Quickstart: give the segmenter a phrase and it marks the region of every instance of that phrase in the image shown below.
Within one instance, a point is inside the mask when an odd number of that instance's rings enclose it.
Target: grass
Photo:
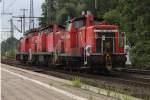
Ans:
[[[90,95],[89,100],[95,100],[95,99],[92,95],[91,97]]]
[[[82,83],[79,77],[78,76],[74,78],[73,77],[72,84],[74,87],[79,87],[80,88]]]
[[[132,100],[132,98],[131,97],[126,95],[127,96],[123,96],[122,100]]]
[[[54,84],[50,82],[49,85],[52,86]]]

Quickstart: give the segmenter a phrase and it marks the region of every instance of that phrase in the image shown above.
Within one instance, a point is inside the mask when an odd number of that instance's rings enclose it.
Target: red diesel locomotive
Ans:
[[[61,65],[63,65],[67,66],[71,68],[81,68],[82,66],[87,67],[98,70],[105,69],[110,70],[115,67],[125,65],[126,60],[125,51],[125,34],[121,32],[120,33],[117,25],[111,25],[107,23],[104,23],[102,19],[94,17],[93,15],[84,15],[83,17],[77,18],[72,19],[66,22],[66,27],[65,27],[58,25],[53,25],[43,28],[43,29],[30,32],[20,39],[19,51],[17,55],[16,54],[16,59],[22,62],[31,62],[35,64]]]

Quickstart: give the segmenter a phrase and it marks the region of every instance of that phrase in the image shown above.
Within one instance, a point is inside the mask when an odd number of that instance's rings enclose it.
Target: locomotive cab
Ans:
[[[115,25],[111,25],[104,23],[100,23],[102,24],[96,25],[93,28],[93,35],[94,41],[92,47],[92,51],[90,59],[90,63],[97,65],[100,68],[107,68],[105,69],[110,70],[114,67],[120,66],[124,66],[124,65],[126,61],[125,53],[124,49],[125,43],[125,34],[123,33],[119,33],[118,27]]]

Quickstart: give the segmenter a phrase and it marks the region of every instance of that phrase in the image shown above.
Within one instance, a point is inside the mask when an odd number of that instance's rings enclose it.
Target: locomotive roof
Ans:
[[[61,25],[58,25],[59,28],[65,29],[65,26]]]
[[[49,25],[49,26],[42,28],[36,28],[26,31],[24,35],[32,34],[32,33],[41,31],[45,30],[49,28],[53,29],[53,25]],[[58,25],[59,28],[65,29],[65,27],[61,25]]]
[[[33,34],[31,33],[37,32],[41,29],[38,28],[33,28],[35,29],[31,29],[27,31],[26,31],[24,35]]]
[[[72,20],[76,21],[81,20],[85,20],[86,19],[85,16],[81,16],[83,17],[77,17],[67,21],[65,22],[71,22]],[[93,19],[99,21],[104,21],[104,19],[99,17],[94,16]]]
[[[23,36],[22,38],[21,36],[19,40],[23,39]]]
[[[48,25],[50,26],[47,26],[43,28],[42,28],[38,31],[42,31],[49,28],[53,28],[53,25]]]
[[[117,25],[113,25],[105,23],[100,23],[102,24],[94,25],[93,27],[98,28],[109,29],[107,28],[112,29],[117,29],[119,27]]]
[[[53,29],[53,25],[50,25],[46,27],[40,29],[39,31],[42,31],[49,28]],[[65,27],[61,25],[58,25],[59,28],[63,28],[64,30]]]

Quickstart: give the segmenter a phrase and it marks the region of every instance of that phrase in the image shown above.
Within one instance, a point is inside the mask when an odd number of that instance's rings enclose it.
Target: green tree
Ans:
[[[11,37],[12,38],[8,38],[7,40],[1,42],[1,52],[2,58],[15,58],[15,54],[18,48],[19,41],[15,38]]]

